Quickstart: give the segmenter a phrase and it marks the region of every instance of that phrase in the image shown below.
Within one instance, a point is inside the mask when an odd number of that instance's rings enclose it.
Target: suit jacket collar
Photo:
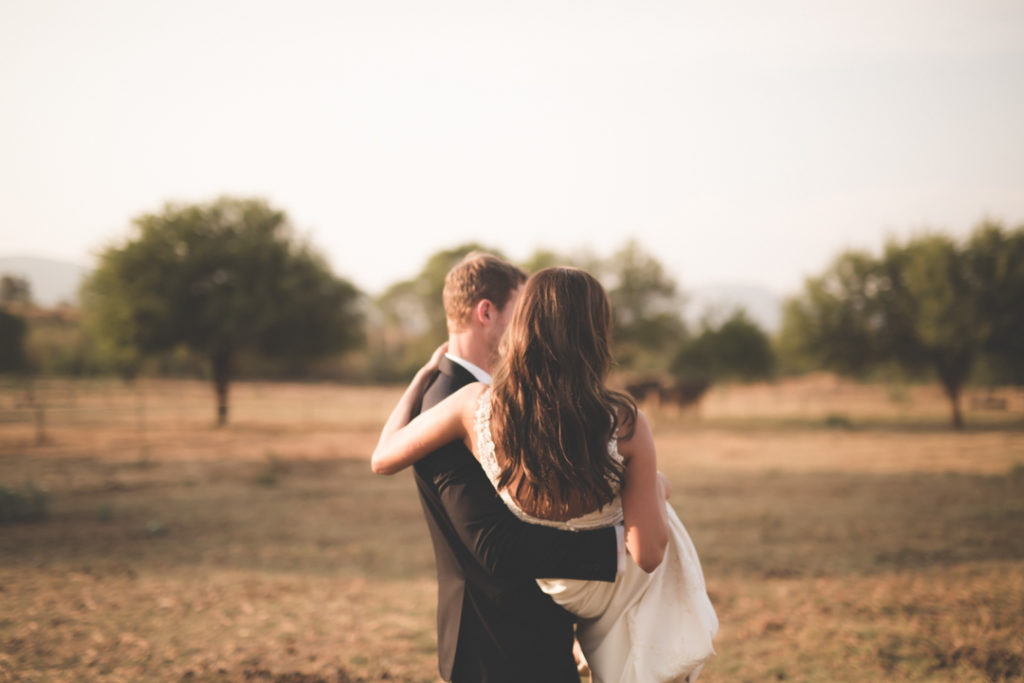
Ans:
[[[453,378],[457,384],[462,385],[477,381],[473,375],[469,370],[445,356],[441,358],[438,368],[439,372]]]
[[[455,364],[461,366],[465,369],[474,377],[474,381],[480,382],[489,385],[492,383],[492,377],[490,373],[471,362],[463,358],[449,353],[447,353],[443,356]]]

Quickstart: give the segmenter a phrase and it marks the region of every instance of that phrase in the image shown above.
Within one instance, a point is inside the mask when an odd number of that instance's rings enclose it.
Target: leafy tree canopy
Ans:
[[[984,322],[984,328],[980,332],[983,339],[983,347],[997,373],[997,378],[1019,385],[1024,383],[1024,225],[1011,231],[994,222],[987,221],[978,226],[966,245],[967,275],[977,293],[975,304],[978,318]]]
[[[379,337],[377,347],[386,358],[375,362],[383,368],[392,368],[391,372],[384,370],[377,374],[404,376],[411,375],[440,343],[448,338],[446,318],[442,301],[445,278],[449,270],[471,252],[482,251],[505,259],[501,251],[473,242],[436,252],[429,257],[420,272],[413,278],[396,283],[387,289],[375,302],[379,318],[374,334]]]
[[[589,249],[581,249],[570,252],[562,252],[544,248],[538,248],[523,262],[519,264],[528,275],[548,267],[563,266],[571,266],[581,268],[590,272],[599,278],[606,269],[607,264]]]
[[[8,312],[0,308],[0,372],[19,372],[26,369],[25,343],[27,328],[25,320],[20,316]]]
[[[1011,379],[1022,377],[1022,315],[1018,306],[1024,291],[1024,229],[1008,232],[998,225],[985,223],[963,245],[940,233],[923,235],[902,243],[891,241],[878,258],[862,252],[842,253],[824,274],[806,281],[803,293],[785,303],[782,341],[823,366],[855,375],[883,363],[895,363],[912,373],[930,370],[939,378],[950,400],[953,426],[963,426],[958,397],[977,357],[984,352],[999,358]]]
[[[684,300],[675,281],[656,258],[642,249],[636,240],[630,240],[604,263],[600,276],[608,289],[614,313],[613,339],[616,346],[616,356],[623,365],[642,368],[646,365],[664,368],[666,363],[663,357],[678,345],[686,335],[686,327],[681,315]]]
[[[16,304],[26,306],[32,304],[32,294],[30,281],[26,278],[21,276],[5,274],[0,279],[0,305]]]
[[[219,399],[218,418],[222,425],[227,417],[227,390],[233,358],[241,351],[253,351],[273,357],[314,357],[350,348],[362,340],[362,316],[359,293],[350,283],[334,276],[323,258],[309,245],[296,238],[286,214],[262,200],[224,197],[206,204],[167,204],[161,212],[141,215],[134,220],[135,234],[122,244],[109,247],[100,255],[100,262],[83,287],[83,301],[91,320],[90,329],[103,338],[106,349],[128,370],[143,356],[184,346],[210,360]]]
[[[768,337],[760,327],[748,317],[745,311],[741,309],[736,311],[718,326],[707,319],[703,322],[701,332],[681,346],[670,367],[670,372],[680,380],[706,379],[710,381],[731,380],[749,381],[768,378],[774,374],[776,362],[775,355]]]

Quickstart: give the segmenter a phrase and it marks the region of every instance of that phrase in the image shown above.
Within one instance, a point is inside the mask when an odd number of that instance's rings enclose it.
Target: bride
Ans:
[[[538,580],[541,589],[578,618],[577,634],[595,683],[641,683],[695,680],[706,660],[714,653],[712,641],[719,624],[707,594],[698,557],[686,530],[667,501],[669,483],[658,472],[653,438],[648,421],[629,396],[611,390],[604,384],[612,359],[608,342],[611,320],[609,299],[598,281],[581,269],[559,267],[540,270],[527,281],[499,349],[498,367],[492,387],[471,383],[410,422],[410,416],[445,348],[441,347],[415,377],[386,422],[371,461],[374,472],[391,475],[447,443],[462,439],[478,460],[505,504],[520,518],[531,523],[578,530],[624,523],[626,549],[630,557],[615,582],[551,579]]]

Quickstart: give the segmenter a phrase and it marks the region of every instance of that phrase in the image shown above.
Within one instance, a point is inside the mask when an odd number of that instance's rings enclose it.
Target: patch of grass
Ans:
[[[154,464],[151,459],[151,447],[147,444],[140,446],[139,451],[138,458],[134,464],[140,469],[150,469]]]
[[[158,519],[154,519],[147,522],[145,529],[147,534],[152,537],[157,537],[166,535],[168,532],[168,527],[164,522]]]
[[[886,387],[886,391],[887,397],[891,403],[899,405],[911,405],[913,401],[909,387],[906,384],[898,383],[896,384],[891,384]]]
[[[824,426],[834,429],[839,429],[852,430],[854,427],[852,420],[844,414],[838,413],[830,413],[824,418],[823,422]]]
[[[107,502],[100,505],[97,509],[97,519],[104,523],[109,523],[113,521],[114,515],[112,503]]]
[[[984,674],[988,680],[995,681],[1019,680],[1024,674],[1024,657],[1020,654],[1001,648],[991,648],[963,645],[951,651],[937,651],[932,653],[934,662],[931,668],[935,671],[958,668],[958,666],[973,669]]]
[[[287,472],[287,466],[277,454],[272,451],[267,451],[265,455],[265,464],[257,478],[257,483],[268,488],[276,486],[279,482],[280,477]]]
[[[24,490],[17,490],[0,485],[0,523],[21,523],[42,521],[49,517],[49,507],[51,498],[48,493],[40,489],[31,480],[25,483]]]

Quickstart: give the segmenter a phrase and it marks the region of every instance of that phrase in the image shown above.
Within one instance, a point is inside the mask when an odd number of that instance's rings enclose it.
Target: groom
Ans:
[[[414,466],[416,483],[434,546],[438,581],[438,659],[441,678],[457,683],[580,683],[572,654],[574,618],[539,590],[535,578],[570,578],[614,581],[622,552],[621,531],[611,528],[575,533],[520,522],[504,505],[474,457],[461,442],[454,442],[426,456]],[[522,270],[493,256],[474,251],[452,269],[446,277],[443,296],[449,334],[449,349],[421,402],[423,411],[472,381],[489,382],[498,343],[512,315],[515,300],[526,277]]]

